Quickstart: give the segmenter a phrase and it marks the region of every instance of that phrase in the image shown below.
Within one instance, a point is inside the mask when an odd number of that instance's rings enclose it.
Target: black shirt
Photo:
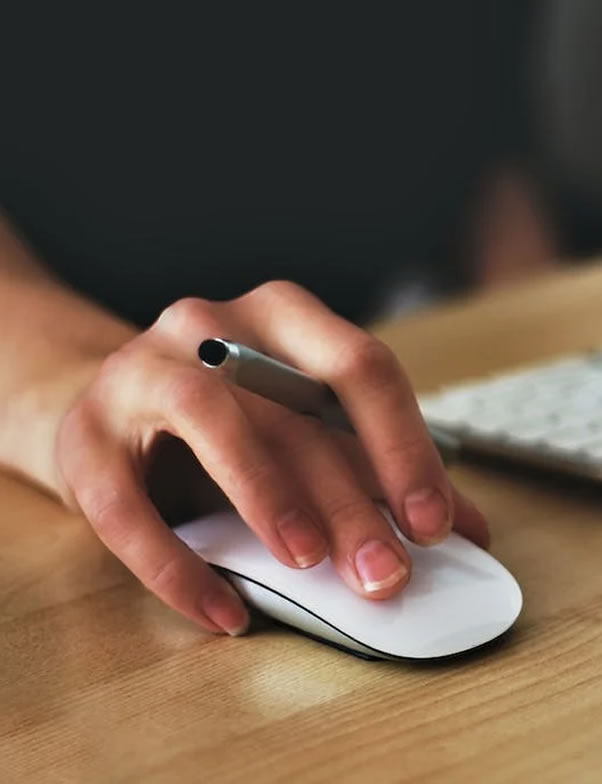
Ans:
[[[54,4],[15,6],[3,23],[3,114],[0,133],[0,202],[44,258],[70,284],[130,319],[145,325],[169,302],[186,294],[227,299],[269,278],[286,277],[308,286],[344,315],[360,319],[392,276],[435,258],[437,249],[453,231],[476,180],[499,143],[501,42],[492,2],[454,1],[380,5],[282,4],[266,10],[256,3],[202,11],[197,4],[140,5],[139,15],[88,4],[77,5],[68,16]]]

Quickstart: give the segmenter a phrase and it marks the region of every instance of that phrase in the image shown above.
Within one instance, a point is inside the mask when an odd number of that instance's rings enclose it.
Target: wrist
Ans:
[[[33,380],[24,387],[11,393],[6,401],[7,407],[0,435],[0,466],[32,481],[65,500],[65,489],[56,460],[55,445],[62,419],[74,403],[85,391],[96,375],[105,357],[82,357],[65,364],[53,374],[46,377]]]

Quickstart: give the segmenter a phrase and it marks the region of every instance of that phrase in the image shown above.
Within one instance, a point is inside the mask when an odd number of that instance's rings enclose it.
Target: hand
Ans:
[[[64,500],[81,508],[102,541],[152,591],[173,608],[212,632],[242,633],[248,622],[247,610],[231,586],[182,543],[166,524],[146,491],[150,468],[166,436],[183,443],[273,555],[291,568],[308,568],[329,557],[348,587],[366,598],[383,599],[400,590],[410,577],[410,557],[372,501],[384,497],[400,529],[413,541],[427,546],[443,539],[453,527],[480,544],[488,543],[486,524],[475,508],[450,486],[440,459],[428,435],[410,385],[392,352],[376,339],[337,316],[306,291],[291,283],[272,281],[233,301],[221,303],[186,298],[167,308],[154,325],[107,358],[91,385],[63,419],[57,441],[57,459],[65,484]],[[216,374],[203,368],[196,354],[201,340],[217,335],[247,344],[279,358],[330,384],[348,413],[359,438],[326,429],[322,424],[232,386]]]

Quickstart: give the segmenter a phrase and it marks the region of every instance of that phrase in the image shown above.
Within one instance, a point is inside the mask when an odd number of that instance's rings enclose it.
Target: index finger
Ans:
[[[236,300],[236,316],[264,350],[329,384],[343,405],[372,463],[393,514],[403,532],[419,544],[433,544],[445,537],[451,529],[453,520],[453,503],[451,490],[439,455],[428,433],[410,383],[393,352],[384,344],[363,330],[337,315],[310,293],[292,283],[278,281],[265,284]]]
[[[242,602],[230,585],[180,540],[165,524],[145,492],[128,456],[114,445],[109,445],[95,433],[82,429],[69,439],[69,456],[64,468],[77,503],[102,541],[144,585],[168,605],[211,632],[227,632],[233,636],[242,633],[248,624],[248,614]]]

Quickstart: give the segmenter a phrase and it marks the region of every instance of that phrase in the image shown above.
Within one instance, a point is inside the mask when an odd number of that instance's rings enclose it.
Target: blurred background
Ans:
[[[417,307],[442,297],[501,285],[597,255],[602,245],[602,2],[592,0],[433,0],[395,4],[395,10],[310,9],[204,8],[145,11],[76,6],[67,13],[52,5],[40,7],[33,20],[26,4],[13,4],[4,21],[3,121],[0,130],[0,202],[13,223],[53,269],[71,285],[144,327],[162,308],[182,295],[229,299],[270,278],[290,278],[302,283],[347,317],[360,321]]]
[[[476,113],[485,115],[490,146],[465,208],[434,266],[434,278],[416,276],[416,283],[390,299],[391,306],[403,310],[445,294],[502,285],[540,274],[555,267],[594,261],[602,248],[602,4],[596,0],[513,0],[489,4],[480,32],[490,54],[484,57],[488,98],[477,102]]]

